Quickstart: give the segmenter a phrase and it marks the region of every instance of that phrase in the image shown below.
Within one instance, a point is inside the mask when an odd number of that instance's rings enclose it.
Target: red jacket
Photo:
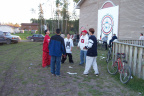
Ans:
[[[49,47],[50,37],[47,35],[46,34],[43,42],[43,51],[48,52],[49,52],[48,45]]]

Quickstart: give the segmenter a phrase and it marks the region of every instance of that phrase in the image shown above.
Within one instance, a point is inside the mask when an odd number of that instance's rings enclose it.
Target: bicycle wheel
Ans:
[[[107,62],[107,64],[110,59],[110,52],[108,51],[106,62]]]
[[[120,81],[124,84],[128,82],[130,80],[131,76],[131,70],[129,66],[128,65],[124,65],[122,71],[121,69],[120,77]]]
[[[108,73],[113,75],[117,73],[118,69],[118,65],[117,61],[115,61],[112,59],[108,61],[110,62],[107,63],[107,69]]]

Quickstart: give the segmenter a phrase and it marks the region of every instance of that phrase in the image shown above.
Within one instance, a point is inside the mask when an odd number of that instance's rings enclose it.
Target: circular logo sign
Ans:
[[[113,19],[111,15],[105,15],[102,19],[101,25],[102,29],[102,32],[106,35],[110,34],[112,32],[113,28],[113,23],[114,25]]]

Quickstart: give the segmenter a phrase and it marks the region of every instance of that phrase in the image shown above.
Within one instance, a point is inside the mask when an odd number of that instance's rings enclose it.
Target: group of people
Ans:
[[[49,35],[50,34],[49,30],[45,30],[45,34],[46,34],[44,39],[43,46],[43,54],[42,67],[51,67],[51,74],[56,76],[60,76],[60,73],[61,63],[64,63],[68,55],[69,59],[70,64],[71,63],[75,63],[74,62],[72,58],[72,53],[73,41],[70,37],[70,34],[67,34],[67,38],[63,38],[59,35],[61,34],[60,29],[56,29],[56,35],[55,35],[50,38]],[[89,29],[89,35],[91,36],[86,35],[88,32],[85,30],[82,31],[82,34],[78,43],[78,46],[76,47],[80,48],[80,59],[81,61],[79,65],[84,65],[85,62],[85,69],[83,73],[83,74],[87,76],[92,65],[95,72],[96,73],[94,73],[97,77],[99,73],[97,64],[96,60],[97,54],[97,40],[95,36],[94,35],[95,30],[92,28]]]
[[[118,39],[116,35],[117,34],[113,34],[112,38],[109,40],[109,44],[107,45],[108,36],[107,35],[102,38],[103,44],[105,44],[105,48],[107,51],[107,46],[111,47],[112,46],[112,42],[116,39]]]

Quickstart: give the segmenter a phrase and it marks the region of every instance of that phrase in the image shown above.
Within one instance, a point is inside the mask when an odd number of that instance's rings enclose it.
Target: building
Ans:
[[[13,33],[19,33],[20,32],[19,27],[16,27],[8,25],[0,25],[0,31]]]
[[[120,39],[138,40],[140,35],[140,33],[144,33],[144,18],[143,20],[144,14],[144,4],[143,0],[80,0],[77,5],[77,9],[80,9],[80,16],[79,27],[79,31],[83,30],[84,29],[88,30],[91,27],[95,29],[95,34],[98,39],[101,39],[104,35],[108,35],[109,40],[114,32],[118,37]]]
[[[38,30],[39,26],[39,24],[37,23],[21,23],[21,30]]]

